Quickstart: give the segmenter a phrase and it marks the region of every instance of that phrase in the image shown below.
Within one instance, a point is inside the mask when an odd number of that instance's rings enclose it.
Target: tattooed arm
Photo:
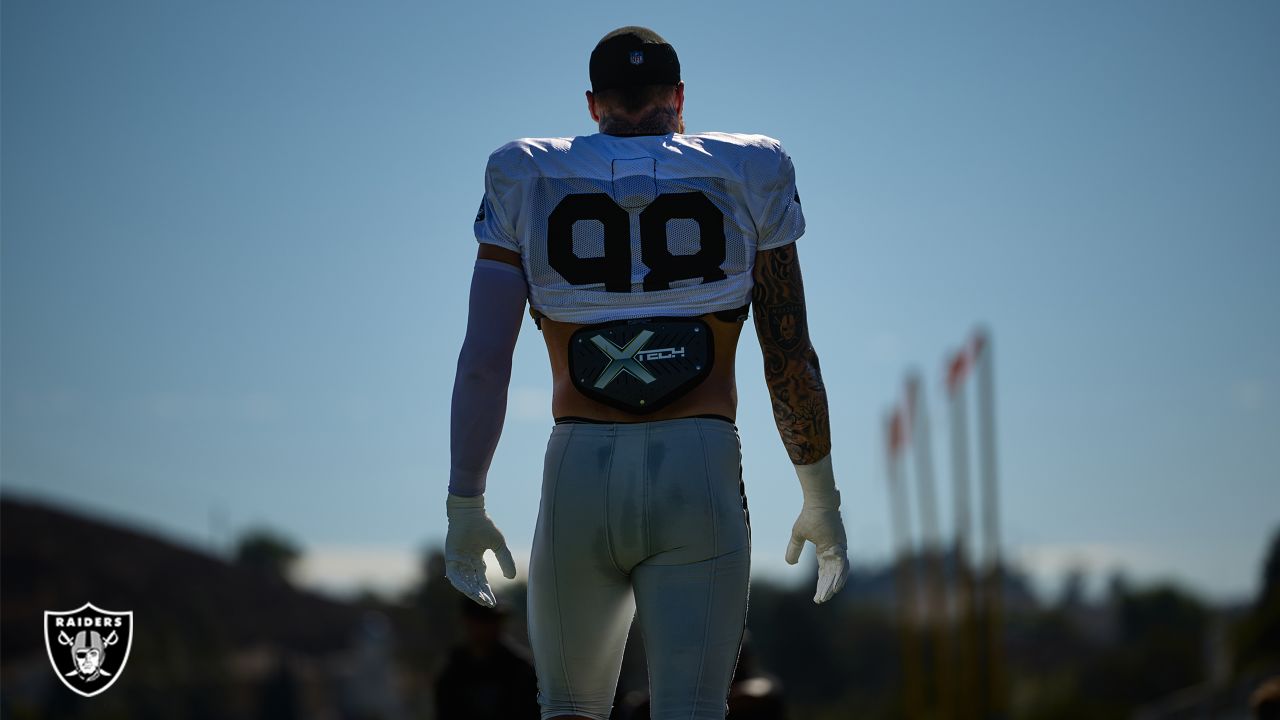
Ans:
[[[836,489],[831,459],[831,444],[827,397],[816,353],[809,339],[802,280],[794,243],[757,253],[753,302],[757,332],[764,357],[766,380],[770,390],[776,424],[796,471],[803,497],[803,507],[793,527],[784,558],[790,564],[797,564],[806,541],[814,544],[818,562],[818,577],[814,603],[824,603],[844,586],[849,572],[846,537],[840,512],[840,492]]]
[[[752,301],[758,338],[763,352],[765,374],[777,427],[793,464],[800,465],[815,463],[829,454],[831,447],[827,398],[816,353],[810,342],[802,280],[795,244],[791,244],[759,252],[756,257]]]

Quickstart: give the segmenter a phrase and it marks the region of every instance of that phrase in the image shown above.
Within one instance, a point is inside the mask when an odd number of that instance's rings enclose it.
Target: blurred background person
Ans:
[[[453,650],[436,683],[437,720],[536,720],[539,716],[537,697],[537,683],[533,665],[525,652],[505,637],[504,626],[508,610],[502,604],[490,609],[462,597],[459,605],[463,622],[463,639]]]
[[[1264,683],[1255,691],[1250,700],[1251,711],[1255,720],[1280,720],[1280,676],[1274,676]]]

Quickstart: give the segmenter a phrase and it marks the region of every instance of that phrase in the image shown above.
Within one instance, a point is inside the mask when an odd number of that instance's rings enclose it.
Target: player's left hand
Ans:
[[[842,520],[838,508],[809,507],[806,503],[793,527],[785,558],[789,564],[797,564],[806,540],[815,544],[818,562],[818,579],[814,602],[819,604],[828,600],[843,587],[848,577],[849,567],[847,556],[847,543]]]
[[[501,533],[484,510],[483,496],[463,497],[449,494],[446,505],[449,525],[445,545],[445,559],[446,577],[457,590],[481,605],[492,608],[496,605],[496,599],[486,577],[486,565],[483,557],[486,550],[493,550],[505,578],[514,580],[516,573],[514,561]]]
[[[840,511],[840,492],[836,489],[829,454],[817,463],[795,466],[804,497],[803,505],[799,516],[793,526],[785,557],[787,564],[797,564],[806,541],[814,543],[818,561],[818,578],[814,601],[819,604],[827,601],[845,585],[849,572],[846,535]]]

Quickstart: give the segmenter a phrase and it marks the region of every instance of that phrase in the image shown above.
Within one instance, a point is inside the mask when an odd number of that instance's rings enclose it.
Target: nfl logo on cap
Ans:
[[[634,65],[641,65],[644,61],[644,57],[642,51],[637,50],[630,53],[630,63]]]

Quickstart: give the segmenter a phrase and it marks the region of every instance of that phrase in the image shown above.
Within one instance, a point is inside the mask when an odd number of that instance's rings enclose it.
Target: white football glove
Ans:
[[[795,466],[803,494],[803,504],[800,514],[793,527],[785,558],[788,564],[797,564],[806,541],[812,542],[816,548],[818,563],[818,578],[814,603],[824,603],[844,586],[849,573],[846,535],[839,509],[840,495],[835,486],[830,454],[815,463]]]
[[[486,577],[485,551],[492,548],[504,576],[508,579],[514,579],[516,575],[515,564],[503,536],[484,510],[483,494],[473,497],[465,497],[449,494],[446,505],[448,521],[448,530],[445,545],[445,557],[446,577],[456,589],[481,605],[492,608],[497,603]]]

